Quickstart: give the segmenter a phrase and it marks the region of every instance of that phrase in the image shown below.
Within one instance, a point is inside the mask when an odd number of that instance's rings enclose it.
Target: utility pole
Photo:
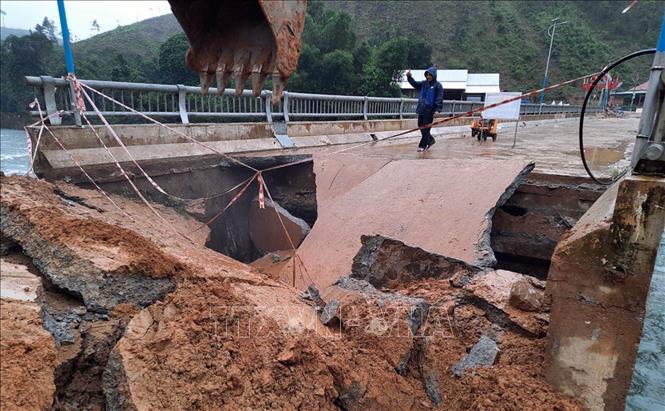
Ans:
[[[548,74],[551,54],[553,45],[553,41],[556,28],[557,24],[562,25],[568,23],[567,21],[561,22],[559,24],[558,20],[561,19],[558,17],[552,20],[553,24],[548,28],[548,34],[551,38],[550,42],[548,55],[546,65],[545,73],[543,83],[543,88],[547,87],[548,83]],[[543,104],[544,98],[544,91],[541,91],[539,100],[540,104]]]

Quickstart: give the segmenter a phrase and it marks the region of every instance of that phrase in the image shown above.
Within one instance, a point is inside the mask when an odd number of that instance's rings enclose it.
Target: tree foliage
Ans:
[[[399,96],[400,92],[395,83],[404,68],[427,68],[433,61],[439,68],[466,69],[472,72],[499,72],[503,89],[523,91],[538,88],[542,82],[549,42],[547,28],[555,16],[568,23],[557,28],[549,73],[552,82],[567,79],[595,71],[609,62],[629,52],[655,46],[662,18],[662,1],[642,0],[623,16],[620,12],[624,6],[614,1],[499,1],[452,2],[448,1],[334,1],[309,0],[299,66],[288,86],[288,90],[305,92],[383,96]],[[194,85],[198,84],[198,76],[185,67],[184,56],[188,45],[174,18],[169,16],[122,27],[74,44],[76,71],[79,78]],[[28,36],[7,38],[0,46],[0,87],[0,110],[21,112],[35,95],[24,83],[24,75],[48,75],[59,77],[66,74],[62,49],[54,22],[45,17]],[[652,57],[644,57],[621,66],[617,71],[627,88],[646,81]],[[577,85],[559,89],[548,95],[547,99],[582,98],[581,90]]]
[[[185,61],[184,57],[189,45],[186,36],[182,32],[171,37],[159,47],[159,51],[157,61],[157,71],[156,76],[161,82],[171,84],[194,84],[197,80],[196,74],[194,73],[185,66]]]
[[[290,82],[290,90],[305,92],[383,96],[400,96],[400,90],[395,84],[401,76],[402,70],[408,67],[425,67],[431,64],[432,47],[422,41],[414,40],[401,36],[389,37],[382,41],[357,42],[353,19],[349,14],[342,11],[327,9],[321,1],[312,1],[309,3],[299,65],[297,73]]]
[[[10,36],[1,44],[1,55],[2,67],[0,79],[0,87],[2,91],[0,95],[0,107],[3,112],[14,112],[23,111],[32,99],[32,91],[24,84],[23,75],[41,75],[48,72],[54,45],[43,32],[35,31],[29,35],[20,37]]]

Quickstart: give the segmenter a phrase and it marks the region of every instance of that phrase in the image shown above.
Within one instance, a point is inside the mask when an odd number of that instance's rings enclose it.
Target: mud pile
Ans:
[[[1,203],[3,243],[11,244],[41,278],[43,291],[35,298],[31,312],[2,292],[2,409],[234,409],[257,408],[386,409],[519,409],[580,409],[576,402],[553,391],[543,379],[542,368],[547,317],[546,301],[533,312],[508,307],[512,287],[522,276],[505,276],[435,255],[426,259],[441,270],[412,270],[405,276],[378,283],[381,260],[363,264],[322,294],[324,309],[312,296],[253,271],[248,266],[204,247],[208,231],[196,221],[167,208],[154,205],[169,223],[160,220],[144,205],[118,196],[111,197],[129,215],[125,215],[97,192],[18,177],[3,178]],[[466,357],[464,364],[476,364],[474,346],[484,337],[497,347],[494,358],[484,366],[473,365],[454,376],[453,369]],[[504,279],[501,293],[483,294],[483,280]],[[401,259],[422,252],[388,239],[384,243],[401,251]],[[323,311],[329,317],[323,326],[319,317]],[[360,249],[357,260],[367,256],[367,250]]]
[[[47,409],[52,405],[55,388],[53,376],[53,370],[56,364],[56,348],[51,334],[42,327],[39,306],[33,303],[1,299],[0,304],[0,353],[2,358],[0,362],[1,384],[0,407],[4,410],[39,409]]]

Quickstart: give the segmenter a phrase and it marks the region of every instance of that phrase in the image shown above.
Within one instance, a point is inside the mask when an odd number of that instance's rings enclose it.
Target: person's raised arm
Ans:
[[[410,70],[407,70],[406,72],[406,76],[407,80],[414,89],[419,90],[420,90],[422,83],[423,82],[418,82],[413,79],[411,74]]]

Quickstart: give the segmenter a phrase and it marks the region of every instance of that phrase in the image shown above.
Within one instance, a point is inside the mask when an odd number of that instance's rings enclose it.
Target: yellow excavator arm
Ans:
[[[241,94],[246,82],[250,77],[252,90],[255,97],[260,94],[268,75],[272,75],[273,93],[272,97],[274,104],[279,101],[290,77],[295,71],[300,53],[301,39],[305,18],[306,0],[236,0],[232,1],[186,0],[169,0],[172,11],[187,36],[190,46],[186,54],[185,61],[188,68],[199,74],[202,91],[205,95],[215,77],[218,91],[222,94],[230,77],[235,73],[236,83],[236,95]]]

